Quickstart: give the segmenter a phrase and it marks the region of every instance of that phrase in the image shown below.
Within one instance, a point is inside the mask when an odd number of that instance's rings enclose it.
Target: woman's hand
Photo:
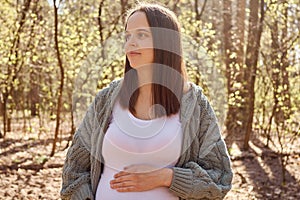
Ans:
[[[150,190],[159,187],[169,187],[171,184],[173,174],[173,170],[168,168],[157,169],[149,165],[130,165],[132,166],[125,167],[124,170],[114,175],[114,179],[110,182],[111,188],[120,192],[137,192]]]

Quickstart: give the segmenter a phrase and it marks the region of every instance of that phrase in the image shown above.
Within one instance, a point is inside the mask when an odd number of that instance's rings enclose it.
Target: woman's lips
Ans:
[[[126,54],[129,56],[136,56],[142,54],[140,53],[135,51],[131,51]]]

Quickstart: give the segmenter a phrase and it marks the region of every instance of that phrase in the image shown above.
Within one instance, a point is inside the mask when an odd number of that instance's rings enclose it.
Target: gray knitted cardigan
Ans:
[[[184,94],[181,100],[180,117],[183,133],[183,139],[181,155],[175,167],[173,167],[173,176],[171,185],[168,189],[181,199],[223,199],[226,194],[231,188],[231,184],[233,175],[230,161],[224,140],[222,139],[214,112],[207,99],[202,92],[201,88],[191,82],[191,88],[188,92]],[[114,102],[119,92],[122,80],[118,80],[112,82],[109,86],[101,90],[96,96],[74,136],[71,147],[68,150],[62,174],[62,180],[61,199],[68,199],[81,200],[88,199],[94,199],[98,183],[100,179],[103,166],[103,158],[101,154],[102,146],[102,142],[110,121]]]

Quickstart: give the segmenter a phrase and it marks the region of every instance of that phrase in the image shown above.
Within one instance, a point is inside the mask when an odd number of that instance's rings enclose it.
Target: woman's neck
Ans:
[[[139,98],[143,99],[144,100],[151,100],[152,98],[151,99],[152,89],[152,85],[150,84],[146,84],[139,87]]]
[[[137,68],[138,81],[139,93],[139,97],[146,100],[147,99],[151,99],[152,89],[151,91],[152,79],[152,71],[151,67],[147,66],[143,67],[142,67],[138,69]]]
[[[139,87],[140,87],[146,84],[152,83],[152,67],[150,66],[143,66],[141,67],[135,70],[137,70],[138,81]]]

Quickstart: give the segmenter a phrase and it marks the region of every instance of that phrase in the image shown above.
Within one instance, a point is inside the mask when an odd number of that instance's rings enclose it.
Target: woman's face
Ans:
[[[141,12],[137,12],[133,14],[128,18],[125,36],[126,40],[125,45],[125,49],[126,55],[130,63],[131,67],[135,68],[136,69],[140,67],[144,66],[148,64],[153,63],[154,59],[153,42],[152,34],[146,17],[145,13]]]

